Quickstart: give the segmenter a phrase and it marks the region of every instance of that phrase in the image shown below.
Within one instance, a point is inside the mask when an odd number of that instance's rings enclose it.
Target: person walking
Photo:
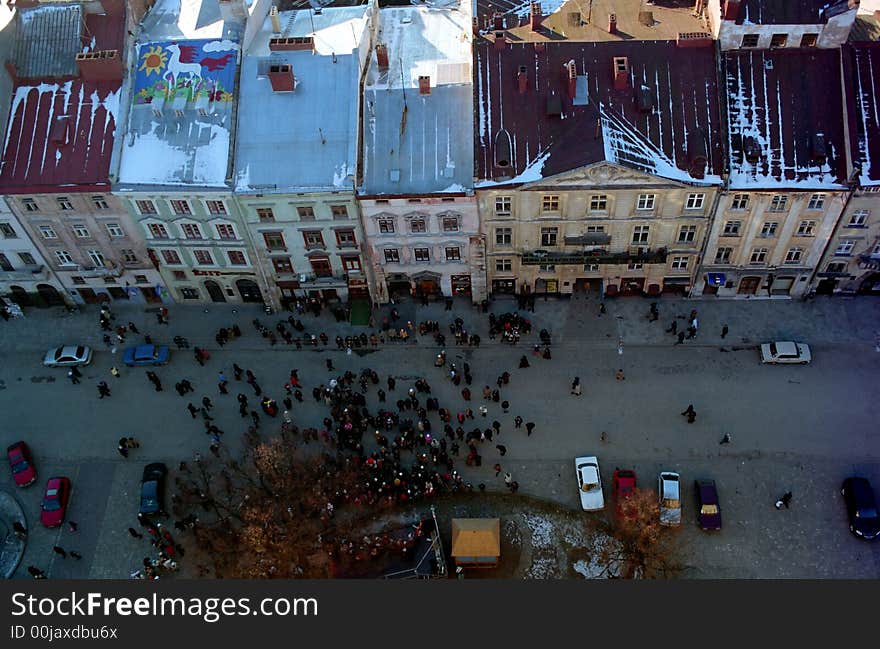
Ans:
[[[499,477],[501,470],[502,472],[502,467],[500,463],[496,463],[493,468],[495,471],[495,477]]]
[[[685,333],[683,332],[678,332],[676,345],[681,344],[683,344],[685,337]]]
[[[509,401],[505,400],[501,402],[501,405],[503,413],[508,413],[509,411],[509,405],[510,407]]]
[[[326,359],[325,360],[325,364],[328,371],[330,372],[334,371],[334,367],[333,364],[332,359],[328,358]]]
[[[79,378],[74,373],[71,369],[68,373],[68,377],[71,381],[72,384],[79,384],[80,382]]]
[[[99,393],[99,398],[102,399],[106,397],[110,397],[111,393],[109,387],[105,381],[100,381],[97,386]]]
[[[724,324],[721,331],[721,338],[724,339],[728,333],[729,332],[729,328],[727,324]]]
[[[499,452],[499,453],[502,457],[505,456],[507,451],[506,446],[497,443],[496,448]]]
[[[209,397],[205,396],[204,396],[202,400],[202,404],[205,409],[210,410],[214,407]]]
[[[116,378],[120,378],[121,376],[120,372],[116,366],[111,366],[110,371],[111,375]]]
[[[78,528],[78,524],[76,522],[72,521],[68,521],[68,528],[71,533],[73,533],[77,532]]]
[[[128,531],[131,536],[136,539],[141,539],[143,538],[143,534],[139,532],[135,529],[132,527],[128,527]]]
[[[56,545],[57,546],[53,546],[53,551],[54,553],[59,555],[63,558],[67,558],[68,554],[64,549]]]
[[[75,551],[69,551],[69,555],[76,560],[81,560],[83,556],[79,553]]]
[[[571,389],[570,391],[571,395],[577,396],[581,396],[582,393],[582,389],[579,377],[575,377],[571,385]]]
[[[722,445],[730,444],[732,440],[732,438],[730,434],[726,432],[719,444]]]
[[[527,436],[531,435],[533,431],[535,426],[534,422],[528,422],[525,424],[527,432]]]
[[[677,330],[678,326],[677,320],[673,320],[670,325],[666,330],[667,333],[672,333],[673,335],[677,334]]]
[[[196,419],[199,409],[196,407],[190,402],[187,406],[187,409],[190,413],[193,419]]]
[[[681,416],[685,416],[696,415],[695,410],[693,404],[689,404],[686,409],[685,411],[681,412]]]
[[[616,380],[621,381],[625,380],[625,376],[622,368],[618,370],[616,374]]]
[[[236,381],[241,380],[242,375],[244,371],[241,367],[236,364],[238,363],[233,363],[233,367],[234,377]]]
[[[15,536],[20,540],[26,539],[27,535],[27,530],[21,522],[16,520],[12,524],[12,528]]]
[[[504,480],[505,483],[508,487],[508,489],[513,481],[513,478],[511,473],[507,472],[505,475]]]
[[[27,568],[28,573],[35,579],[46,579],[47,577],[46,573],[42,570],[34,566],[30,565]]]
[[[790,503],[793,497],[792,491],[787,491],[777,502],[776,500],[775,506],[778,511],[784,506],[787,510],[790,506]]]
[[[517,415],[514,419],[515,428],[521,428],[521,427],[523,423],[523,419],[521,416]]]

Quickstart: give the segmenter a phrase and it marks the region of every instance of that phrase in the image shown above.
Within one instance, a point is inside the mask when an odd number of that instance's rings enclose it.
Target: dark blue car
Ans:
[[[126,366],[154,366],[167,364],[169,357],[169,348],[166,346],[159,346],[146,344],[133,347],[129,347],[124,350],[123,361]]]

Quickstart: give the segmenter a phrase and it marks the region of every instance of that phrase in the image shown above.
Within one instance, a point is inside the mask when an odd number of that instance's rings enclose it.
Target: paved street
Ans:
[[[462,301],[445,313],[442,304],[398,306],[404,320],[439,320],[443,332],[456,314],[483,340],[479,348],[447,346],[449,361],[471,363],[475,411],[481,388],[507,369],[513,377],[501,396],[512,403],[509,415],[491,402],[484,427],[498,418],[507,455],[500,459],[493,444],[484,444],[482,468],[458,467],[468,480],[501,490],[504,486],[491,469],[497,460],[517,479],[523,492],[578,507],[572,460],[575,455],[598,454],[609,499],[613,467],[635,468],[642,486],[653,486],[659,468],[678,470],[687,486],[682,534],[689,577],[765,577],[880,578],[880,543],[862,543],[849,534],[838,486],[852,472],[867,476],[880,489],[880,443],[876,385],[880,361],[874,345],[880,325],[880,302],[870,298],[797,302],[777,300],[713,301],[659,300],[660,321],[647,322],[649,300],[623,299],[607,302],[607,314],[600,316],[596,299],[574,298],[571,302],[537,301],[532,333],[514,348],[489,339],[487,316]],[[3,445],[24,438],[32,446],[39,475],[35,486],[15,490],[7,470],[0,473],[0,485],[18,497],[28,517],[30,536],[17,576],[27,578],[26,566],[37,565],[54,577],[126,578],[148,552],[148,542],[132,539],[126,529],[135,523],[140,473],[145,463],[160,460],[172,467],[195,451],[206,453],[209,441],[200,420],[192,420],[172,386],[185,376],[195,384],[194,404],[207,394],[215,402],[216,424],[227,433],[223,442],[234,447],[246,421],[239,417],[235,393],[254,394],[246,384],[231,381],[229,396],[219,395],[215,377],[221,368],[232,378],[231,363],[254,370],[264,391],[280,402],[290,368],[299,368],[305,400],[292,409],[299,426],[319,425],[327,410],[312,400],[310,388],[331,378],[323,363],[329,355],[339,372],[367,367],[398,377],[397,399],[418,375],[426,377],[443,407],[465,408],[446,372],[432,366],[437,350],[429,336],[410,345],[388,344],[350,357],[334,348],[333,336],[351,330],[328,314],[302,317],[308,332],[327,331],[331,346],[295,351],[282,345],[271,348],[250,323],[256,316],[269,326],[279,320],[254,307],[171,307],[171,325],[162,328],[144,307],[115,307],[117,324],[131,321],[161,343],[178,334],[211,351],[212,358],[202,369],[187,351],[173,352],[171,365],[157,370],[165,389],[155,393],[141,369],[128,369],[101,341],[97,307],[71,317],[55,311],[27,310],[27,318],[0,323],[0,403],[3,409]],[[39,498],[49,475],[68,475],[74,484],[69,518],[80,524],[78,530],[46,530],[39,525]],[[695,528],[690,485],[695,477],[713,477],[719,485],[725,527],[719,534],[704,534]],[[97,352],[80,385],[71,385],[64,370],[43,368],[39,362],[46,348],[71,341],[91,344]],[[758,363],[757,342],[782,338],[810,342],[815,361],[808,367],[769,367]],[[699,310],[700,334],[681,346],[664,330],[675,316],[686,317],[693,307]],[[544,360],[530,354],[542,326],[553,333],[553,360]],[[218,327],[236,322],[245,335],[218,350],[213,338]],[[143,445],[124,460],[116,453],[116,442],[122,435],[140,438]],[[516,414],[537,424],[531,438],[512,426]],[[791,510],[776,511],[773,502],[788,489],[794,494]],[[52,554],[55,544],[83,555],[81,562]],[[568,386],[575,374],[582,379],[583,397],[570,397]],[[111,385],[112,398],[99,400],[95,384],[104,379]],[[496,300],[491,308],[497,313],[515,310],[515,301]],[[679,413],[692,402],[698,419],[690,426]],[[527,354],[532,367],[517,370],[520,355]],[[371,408],[377,408],[375,387],[366,395]],[[108,371],[114,363],[123,371],[117,380]],[[731,445],[718,445],[725,432],[733,436]],[[731,333],[722,341],[719,332],[726,322]],[[614,380],[619,367],[625,371],[625,381]]]

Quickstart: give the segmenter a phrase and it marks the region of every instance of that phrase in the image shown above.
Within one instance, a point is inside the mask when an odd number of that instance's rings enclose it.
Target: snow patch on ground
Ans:
[[[532,547],[536,549],[547,548],[551,547],[555,528],[552,522],[541,516],[533,514],[523,514],[523,518],[530,530],[532,535]]]
[[[543,556],[534,558],[531,565],[526,571],[524,575],[525,579],[544,579],[557,578],[557,562],[555,557],[546,557]]]

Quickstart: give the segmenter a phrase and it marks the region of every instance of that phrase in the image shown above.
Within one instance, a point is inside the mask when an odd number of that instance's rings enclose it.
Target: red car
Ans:
[[[68,477],[53,477],[48,480],[44,496],[41,505],[41,522],[46,527],[56,527],[61,525],[64,520],[68,503],[71,485]]]
[[[20,487],[24,487],[33,483],[36,479],[36,474],[29,448],[24,441],[20,441],[8,447],[7,451],[7,455],[15,483]]]
[[[636,473],[631,470],[616,468],[613,474],[612,481],[613,494],[615,500],[616,514],[621,517],[624,513],[624,501],[631,496],[637,484],[637,480]]]

